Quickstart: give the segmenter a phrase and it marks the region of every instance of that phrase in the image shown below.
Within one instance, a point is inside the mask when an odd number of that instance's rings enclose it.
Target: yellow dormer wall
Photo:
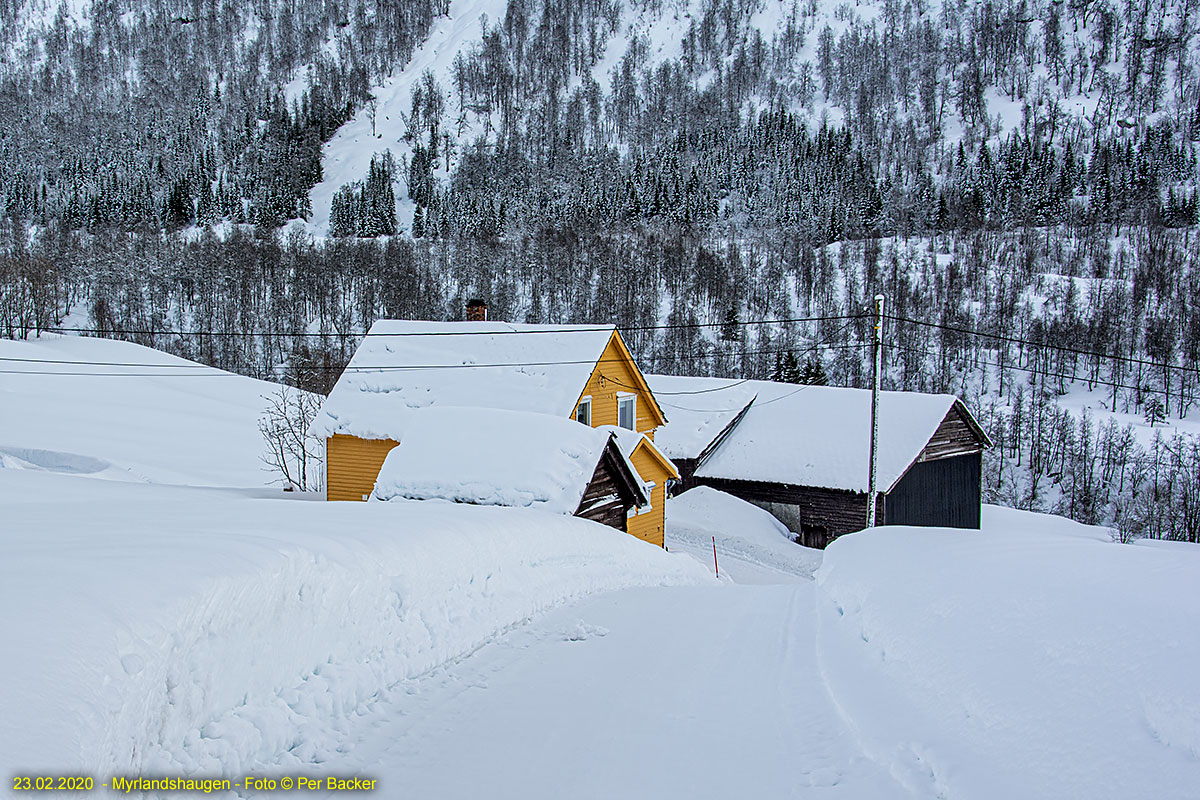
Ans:
[[[632,510],[627,518],[627,531],[638,538],[660,547],[665,547],[665,514],[666,484],[669,479],[680,477],[669,461],[664,461],[663,457],[643,441],[634,451],[630,459],[642,479],[654,484],[651,493],[651,508],[643,510]]]

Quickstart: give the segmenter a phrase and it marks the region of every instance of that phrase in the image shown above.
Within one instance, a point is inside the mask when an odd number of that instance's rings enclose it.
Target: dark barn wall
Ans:
[[[621,489],[620,483],[608,458],[601,458],[590,483],[584,493],[575,515],[604,524],[622,531],[627,531],[627,518],[629,509],[633,506],[632,500],[624,495]]]
[[[671,460],[681,476],[672,492],[672,496],[677,495],[697,485],[699,485],[694,475],[697,465],[698,459],[692,458],[679,458]]]
[[[867,494],[840,490],[775,483],[702,477],[695,480],[698,485],[705,485],[728,493],[759,506],[772,513],[798,535],[802,544],[813,547],[823,547],[834,538],[842,534],[863,529],[865,525]]]
[[[979,529],[981,524],[981,453],[978,452],[930,461],[920,461],[912,466],[886,498],[884,523],[890,525],[936,526]]]

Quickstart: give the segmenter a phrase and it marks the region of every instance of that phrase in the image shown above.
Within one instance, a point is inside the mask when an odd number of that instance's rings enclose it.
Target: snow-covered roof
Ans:
[[[762,381],[646,376],[672,421],[657,432],[656,441],[672,458],[695,458],[753,400],[742,419],[697,470],[696,476],[784,483],[865,492],[868,486],[870,427],[870,390],[822,386],[801,386]],[[880,392],[877,487],[886,492],[918,457],[957,399],[953,395],[905,392]]]
[[[611,437],[611,432],[584,425],[566,417],[494,409],[439,407],[411,410],[406,415],[407,423],[397,446],[388,453],[377,478],[372,498],[381,500],[402,499],[436,499],[477,504],[536,508],[568,515],[575,513]],[[639,479],[636,470],[629,464],[633,479]]]
[[[311,432],[319,438],[341,433],[366,438],[399,438],[404,410],[432,406],[479,407],[569,416],[615,329],[611,326],[531,325],[495,322],[441,322],[380,320],[372,326],[312,425]]]
[[[655,445],[671,459],[695,458],[757,395],[765,402],[795,390],[795,385],[763,381],[741,380],[720,378],[647,375],[646,379],[670,422],[655,431]]]
[[[618,449],[624,458],[633,474],[642,482],[642,487],[648,498],[654,482],[641,475],[633,464],[632,459],[633,453],[639,446],[643,446],[649,450],[651,454],[659,458],[674,471],[674,466],[671,462],[669,457],[656,448],[654,441],[642,433],[617,426],[609,425],[602,425],[597,428],[610,433],[615,439]]]

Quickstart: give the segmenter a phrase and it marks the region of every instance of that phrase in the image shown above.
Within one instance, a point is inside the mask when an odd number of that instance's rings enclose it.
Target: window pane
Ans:
[[[576,416],[577,421],[590,426],[590,401],[585,401],[578,404]]]
[[[635,429],[635,397],[623,397],[618,399],[618,426],[631,430]]]

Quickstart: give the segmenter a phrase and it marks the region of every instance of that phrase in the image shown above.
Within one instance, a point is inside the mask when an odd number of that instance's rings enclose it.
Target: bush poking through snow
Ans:
[[[257,422],[268,448],[262,459],[269,469],[278,476],[273,482],[284,483],[285,490],[322,491],[324,486],[321,452],[321,441],[307,432],[320,408],[323,397],[281,385],[274,393],[263,397],[269,404]]]

